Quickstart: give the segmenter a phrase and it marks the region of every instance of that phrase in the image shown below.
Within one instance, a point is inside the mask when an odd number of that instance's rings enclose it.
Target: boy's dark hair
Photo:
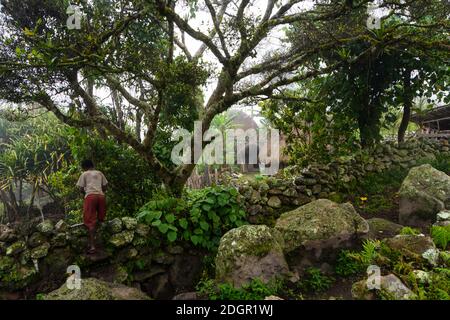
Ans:
[[[94,164],[93,164],[92,160],[88,159],[81,161],[81,166],[83,170],[88,170],[94,168]]]

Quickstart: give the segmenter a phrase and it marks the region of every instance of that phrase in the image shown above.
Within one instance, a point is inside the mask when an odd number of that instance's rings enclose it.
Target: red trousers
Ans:
[[[90,230],[92,230],[95,228],[97,221],[103,222],[105,218],[106,214],[106,201],[104,195],[91,194],[85,197],[83,207],[83,218],[85,226]]]

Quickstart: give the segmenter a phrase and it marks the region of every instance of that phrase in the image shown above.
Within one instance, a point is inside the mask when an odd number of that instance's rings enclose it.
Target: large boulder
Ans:
[[[277,231],[264,225],[246,225],[231,230],[224,235],[221,240],[216,258],[216,277],[219,281],[231,283],[236,287],[240,287],[244,284],[249,283],[253,278],[258,278],[264,282],[268,282],[274,278],[287,276],[289,269],[283,254],[283,240]]]
[[[400,224],[421,227],[435,222],[437,213],[445,209],[450,202],[450,177],[446,174],[434,168],[429,164],[424,165],[412,168],[403,182],[399,192],[400,205],[399,212],[399,218]]]
[[[282,214],[276,222],[275,229],[279,231],[283,237],[284,241],[284,251],[288,256],[288,263],[296,265],[299,269],[319,263],[326,262],[331,262],[335,259],[339,249],[351,247],[357,244],[360,237],[365,237],[369,230],[369,227],[367,223],[355,210],[350,203],[338,204],[326,199],[319,199],[298,208],[292,211]]]
[[[72,289],[68,288],[67,283],[63,284],[60,288],[47,294],[42,296],[42,300],[150,300],[150,298],[141,291],[135,288],[129,287],[119,284],[111,283],[92,278],[88,278],[84,279],[81,279],[81,289]]]

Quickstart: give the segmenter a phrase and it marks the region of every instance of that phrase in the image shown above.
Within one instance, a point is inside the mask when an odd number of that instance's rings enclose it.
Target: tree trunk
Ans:
[[[6,213],[7,213],[8,219],[9,222],[13,222],[16,221],[19,216],[19,210],[13,190],[13,188],[11,185],[8,189],[8,195],[5,191],[1,190],[0,191],[0,196],[4,204]]]
[[[30,219],[30,213],[34,204],[35,197],[37,189],[36,182],[34,182],[33,185],[32,193],[29,206],[28,206],[26,214],[28,222]]]
[[[121,100],[119,97],[117,90],[112,90],[112,99],[116,116],[117,121],[117,125],[120,129],[124,129],[123,111],[122,108],[121,104]]]
[[[374,144],[376,140],[376,137],[379,131],[374,120],[374,115],[371,114],[369,110],[365,110],[359,115],[358,122],[360,136],[361,148],[367,148]]]
[[[411,71],[407,69],[405,76],[403,80],[404,89],[404,93],[403,97],[404,103],[403,114],[400,126],[398,132],[398,144],[402,143],[405,139],[406,131],[408,127],[411,114],[412,104],[411,76]]]
[[[136,110],[136,114],[135,129],[135,134],[138,141],[141,142],[141,131],[142,119],[143,115],[141,110],[137,109],[139,110]]]

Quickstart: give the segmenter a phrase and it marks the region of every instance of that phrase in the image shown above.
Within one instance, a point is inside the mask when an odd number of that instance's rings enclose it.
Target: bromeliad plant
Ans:
[[[238,201],[238,193],[236,189],[228,187],[216,186],[198,190],[188,190],[182,198],[176,198],[163,196],[159,199],[150,201],[139,210],[137,217],[140,221],[149,225],[157,229],[170,243],[179,240],[189,241],[195,245],[210,250],[216,248],[222,235],[226,232],[231,229],[245,224],[245,212],[241,207]]]

